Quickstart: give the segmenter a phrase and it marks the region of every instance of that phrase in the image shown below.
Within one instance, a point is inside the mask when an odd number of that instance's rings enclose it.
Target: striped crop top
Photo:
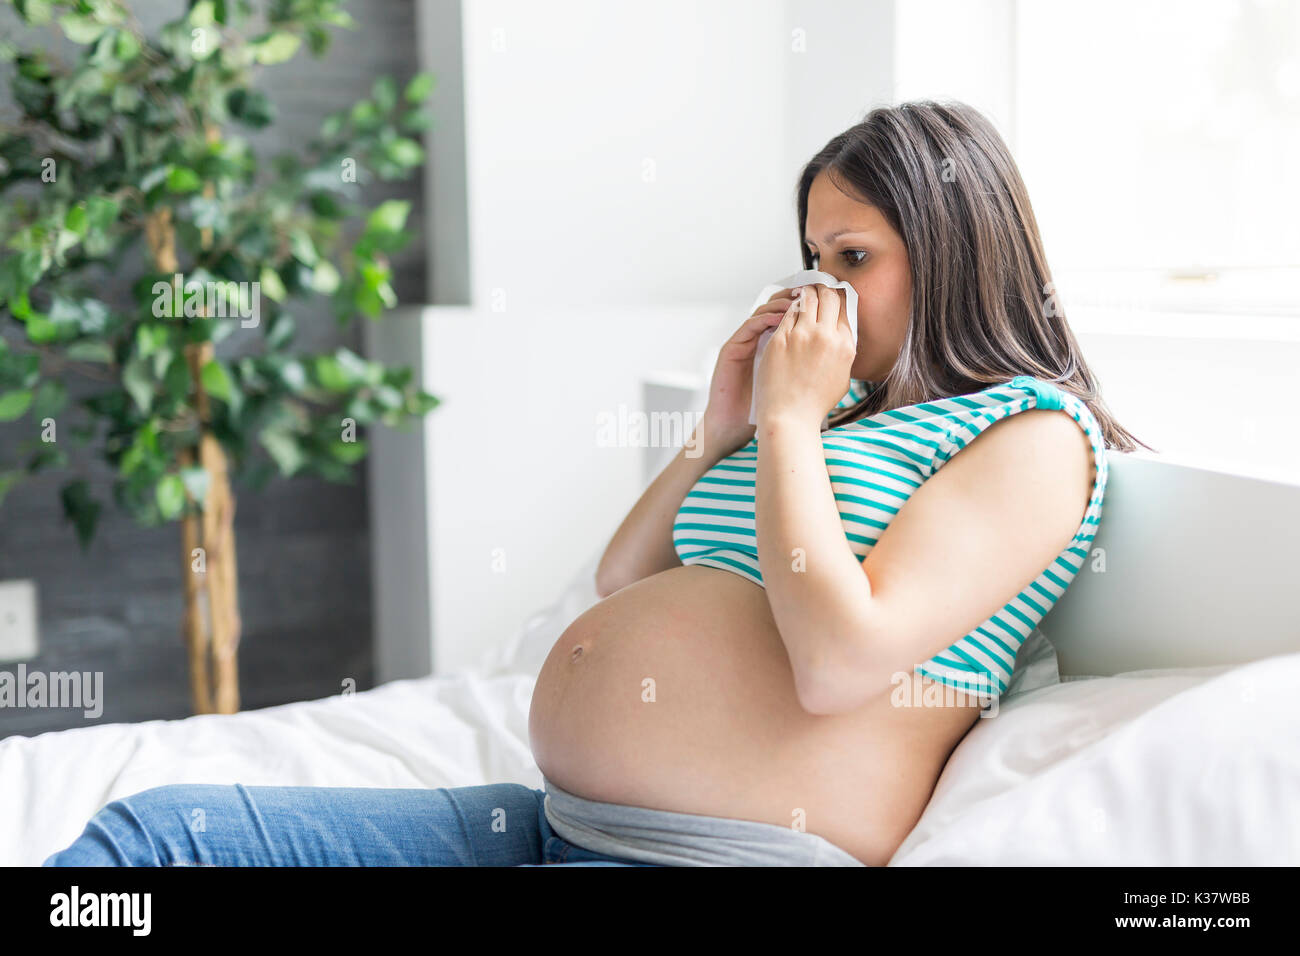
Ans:
[[[972,393],[881,412],[822,432],[827,469],[846,538],[861,562],[914,491],[947,461],[995,421],[1034,407],[1064,410],[1084,429],[1092,445],[1095,469],[1093,492],[1081,523],[1071,541],[1039,576],[983,623],[943,651],[914,668],[915,672],[950,687],[998,698],[1007,690],[1019,649],[1083,567],[1099,524],[1109,468],[1100,426],[1084,402],[1051,384],[1028,376],[1018,376],[1007,382]],[[706,472],[686,495],[673,524],[673,545],[682,564],[698,564],[731,571],[762,585],[756,545],[754,488],[758,453],[757,437]],[[872,390],[872,383],[851,379],[849,390],[835,408],[856,404]]]

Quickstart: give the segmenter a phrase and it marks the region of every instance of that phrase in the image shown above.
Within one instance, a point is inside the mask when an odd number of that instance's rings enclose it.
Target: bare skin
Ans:
[[[702,455],[679,453],[643,494],[612,539],[596,572],[603,600],[577,619],[556,642],[537,679],[528,723],[533,754],[545,777],[580,797],[636,806],[802,827],[870,865],[885,865],[919,818],[950,753],[978,718],[979,702],[961,698],[942,707],[894,706],[890,676],[930,657],[979,624],[1047,567],[1077,530],[1092,492],[1093,456],[1084,431],[1064,413],[1035,409],[1007,417],[982,433],[916,490],[863,562],[845,565],[843,532],[829,500],[817,430],[820,418],[854,378],[879,380],[897,358],[907,328],[911,290],[906,248],[879,211],[839,192],[821,175],[810,190],[806,237],[822,270],[851,283],[859,295],[857,351],[853,350],[839,292],[796,297],[784,289],[743,324],[721,349],[697,438]],[[671,545],[671,525],[685,495],[704,471],[755,436],[748,419],[755,342],[763,330],[780,322],[760,368],[760,494],[756,512],[765,589],[730,571],[681,564]],[[781,575],[782,555],[762,550],[791,532],[810,555],[807,575]],[[815,586],[829,584],[839,603],[816,600]]]

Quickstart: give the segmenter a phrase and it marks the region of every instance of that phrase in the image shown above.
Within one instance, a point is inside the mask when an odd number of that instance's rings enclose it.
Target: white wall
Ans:
[[[1218,335],[1134,334],[1130,332],[1079,332],[1078,337],[1087,360],[1101,382],[1104,400],[1123,426],[1159,453],[1138,450],[1138,457],[1152,457],[1300,485],[1300,449],[1289,438],[1294,429],[1293,404],[1300,378],[1300,326],[1290,335],[1274,333],[1273,339],[1234,337],[1232,325],[1225,325]]]
[[[455,670],[480,657],[486,645],[510,637],[532,611],[549,602],[593,550],[602,547],[643,486],[644,447],[599,448],[594,437],[598,412],[645,411],[641,379],[654,372],[704,373],[709,353],[740,323],[761,286],[800,267],[794,201],[797,174],[816,149],[891,96],[892,3],[884,0],[669,0],[649,6],[581,0],[540,4],[526,0],[423,0],[420,21],[425,66],[439,74],[437,122],[428,142],[433,169],[426,174],[433,227],[430,301],[468,305],[428,308],[419,320],[426,386],[444,400],[418,435],[390,436],[372,464],[376,528],[376,602],[391,602],[377,617],[377,677],[383,680],[418,672],[429,643],[436,671]],[[392,496],[423,469],[431,547],[420,549],[420,510]],[[371,350],[399,354],[415,347],[406,334],[375,328]],[[410,592],[411,568],[425,569],[432,582],[431,622],[420,621],[423,598]],[[459,23],[461,48],[451,49],[445,34]]]
[[[788,196],[793,189],[780,144],[786,49],[778,0],[668,0],[651,4],[613,3],[596,0],[538,3],[533,0],[475,0],[462,6],[472,302],[514,310],[567,302],[596,305],[726,302],[742,299],[798,251]],[[585,269],[585,280],[564,282],[559,270]]]
[[[956,98],[987,114],[1008,143],[1015,143],[1014,50],[1013,24],[1015,0],[909,0],[895,4],[893,96],[895,100]]]
[[[377,678],[462,669],[517,632],[530,613],[550,602],[585,559],[604,544],[644,484],[645,447],[599,448],[596,415],[646,409],[642,378],[663,372],[702,376],[711,350],[741,321],[760,286],[799,266],[793,195],[798,170],[824,143],[877,105],[907,98],[954,96],[978,106],[1014,141],[1012,0],[707,0],[670,0],[652,5],[583,1],[421,0],[422,48],[447,98],[429,142],[435,168],[426,176],[435,232],[430,248],[431,302],[467,304],[430,306],[405,325],[376,326],[370,348],[382,354],[422,356],[426,386],[445,400],[418,432],[377,443],[371,466],[376,559]],[[1261,346],[1232,339],[1231,331],[1210,339],[1134,338],[1095,321],[1079,334],[1111,406],[1126,426],[1171,456],[1267,474],[1295,472],[1295,455],[1280,460],[1283,399],[1293,393],[1296,341]],[[1238,414],[1242,392],[1263,398],[1250,417]]]
[[[481,658],[486,648],[516,633],[528,615],[553,601],[578,568],[605,543],[640,493],[645,446],[630,431],[602,433],[598,426],[644,411],[640,380],[654,369],[702,352],[713,338],[708,331],[724,320],[723,309],[710,307],[570,308],[552,306],[497,314],[433,307],[424,315],[427,379],[445,403],[428,419],[428,486],[431,496],[434,663],[437,671],[457,671]],[[666,441],[690,436],[684,420],[685,435],[668,433]]]

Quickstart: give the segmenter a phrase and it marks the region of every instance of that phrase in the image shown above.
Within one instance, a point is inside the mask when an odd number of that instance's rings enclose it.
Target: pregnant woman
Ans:
[[[729,865],[734,864],[885,865],[917,821],[953,748],[1008,687],[1019,647],[1086,564],[1102,512],[1109,449],[1133,451],[1137,441],[1110,416],[1055,297],[1035,220],[1016,166],[992,124],[970,107],[925,101],[878,109],[827,144],[803,169],[796,194],[802,263],[853,286],[858,314],[847,315],[842,291],[821,285],[780,291],[747,319],[722,347],[697,433],[640,497],[602,554],[595,581],[602,600],[573,622],[553,647],[536,681],[528,730],[545,789],[506,784],[422,790],[171,784],[109,803],[49,865]],[[757,338],[770,327],[773,333],[753,378]],[[757,427],[749,424],[751,390],[757,387]]]

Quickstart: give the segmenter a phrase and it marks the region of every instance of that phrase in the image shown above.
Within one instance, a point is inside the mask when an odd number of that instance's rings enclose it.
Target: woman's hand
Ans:
[[[766,347],[759,368],[757,415],[760,427],[776,419],[812,425],[817,430],[828,412],[848,389],[851,369],[856,353],[842,290],[817,285],[800,289],[794,303],[786,312]]]
[[[701,424],[719,446],[733,451],[745,445],[754,435],[755,427],[749,423],[753,384],[753,366],[758,340],[763,332],[779,323],[793,302],[792,289],[779,290],[752,314],[724,344],[720,350],[711,381],[708,400]]]

